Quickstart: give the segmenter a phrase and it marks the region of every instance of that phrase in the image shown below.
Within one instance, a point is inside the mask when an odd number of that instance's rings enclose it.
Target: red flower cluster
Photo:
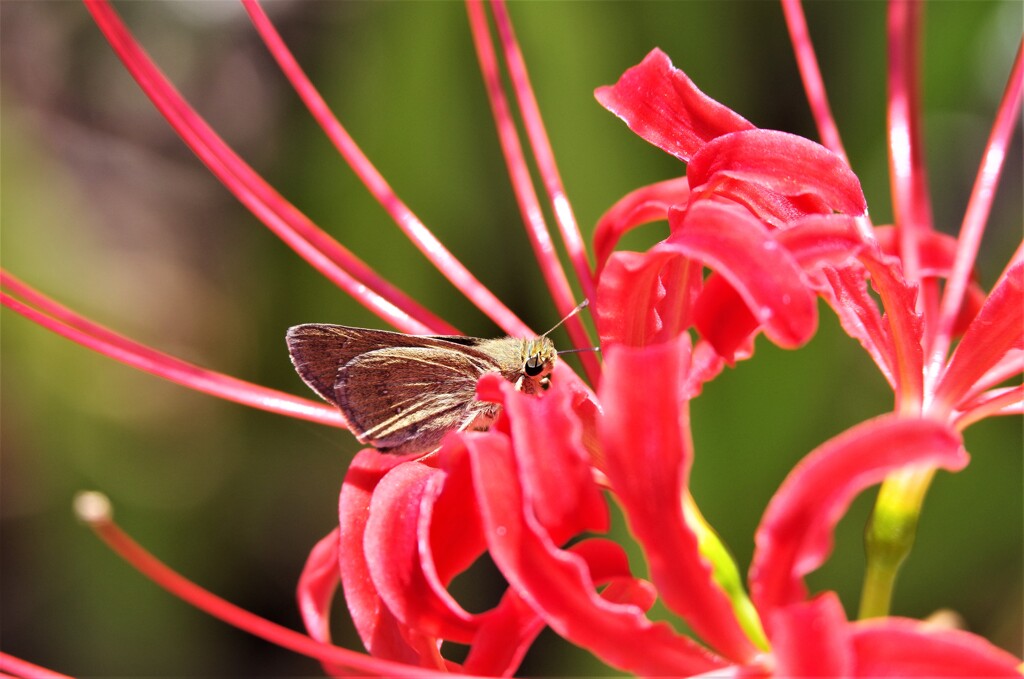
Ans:
[[[913,289],[901,275],[900,262],[872,237],[859,182],[839,155],[794,135],[758,129],[702,92],[657,49],[613,86],[598,90],[597,98],[642,137],[687,163],[687,177],[638,190],[616,205],[602,221],[596,235],[599,264],[596,311],[606,361],[597,399],[575,381],[558,380],[542,400],[523,396],[493,375],[481,380],[480,397],[503,404],[506,415],[490,432],[453,435],[435,455],[406,462],[365,449],[352,464],[340,495],[340,529],[318,545],[299,590],[309,630],[326,640],[326,606],[339,578],[362,641],[373,655],[427,667],[485,675],[512,673],[543,624],[617,668],[647,675],[694,674],[725,668],[780,675],[1017,675],[1017,660],[976,636],[895,617],[850,623],[833,592],[808,599],[803,577],[826,561],[834,527],[856,493],[909,465],[958,470],[968,462],[958,432],[940,419],[919,412],[883,416],[847,431],[807,455],[781,487],[762,518],[749,580],[754,614],[744,619],[741,596],[730,596],[705,553],[686,485],[693,456],[687,404],[726,361],[751,354],[756,332],[787,348],[807,341],[816,329],[815,295],[822,294],[863,341],[889,376],[896,374],[898,322],[917,329]],[[1020,268],[1017,264],[970,327],[999,328],[984,351],[974,349],[975,382],[1020,343]],[[501,604],[483,614],[469,614],[447,593],[446,585],[486,550],[510,584]],[[592,534],[608,530],[602,485],[620,504],[649,564],[650,583],[631,574],[620,545]],[[645,253],[610,252],[622,232],[658,216],[669,219],[670,236]],[[642,614],[658,597],[685,620],[711,650]],[[898,290],[892,308],[901,318],[883,320],[867,295],[867,272],[877,284]],[[936,236],[928,249],[931,271],[949,271],[949,242]],[[458,668],[438,654],[441,640],[470,645],[466,662]],[[690,328],[697,330],[701,342],[691,351]]]
[[[915,111],[906,103],[913,69],[894,59],[890,128],[909,129],[907,147],[892,144],[898,219],[893,227],[872,226],[860,186],[843,153],[822,96],[797,2],[783,3],[827,147],[784,132],[762,130],[706,95],[657,48],[596,97],[639,136],[687,164],[685,176],[638,189],[617,202],[600,221],[594,233],[595,273],[591,273],[556,171],[503,3],[492,8],[526,127],[582,288],[590,294],[605,364],[587,363],[596,392],[561,363],[551,390],[540,397],[526,396],[493,374],[479,380],[478,398],[504,406],[490,431],[450,434],[439,450],[414,460],[362,450],[352,462],[341,489],[338,526],[313,549],[299,585],[299,602],[310,638],[297,639],[241,616],[225,602],[205,598],[161,571],[154,577],[183,597],[287,646],[320,658],[329,672],[513,674],[545,625],[615,668],[644,675],[1019,676],[1019,660],[976,635],[885,615],[850,622],[833,591],[811,596],[803,579],[829,558],[835,526],[859,491],[883,481],[912,517],[919,508],[900,485],[911,478],[926,485],[935,469],[958,471],[969,461],[959,432],[970,423],[991,415],[1022,412],[1022,387],[1001,384],[1024,371],[1024,255],[1019,249],[988,296],[970,277],[991,194],[1021,98],[1022,74],[1019,55],[960,240],[936,233],[924,217]],[[832,307],[847,333],[862,344],[894,389],[894,411],[856,426],[814,449],[792,470],[762,514],[750,573],[745,582],[688,493],[693,456],[689,404],[725,366],[752,356],[758,333],[783,348],[797,348],[816,332],[819,295]],[[393,324],[412,333],[449,330],[310,223],[225,146],[164,79],[104,1],[91,0],[88,7],[130,70],[202,160],[291,247]],[[336,425],[341,419],[328,409],[197,368],[132,342],[74,314],[4,273],[4,303],[50,328],[150,372],[250,405]],[[393,193],[330,114],[254,0],[243,0],[260,34],[336,145],[410,236],[468,296],[513,334],[525,327],[442,248]],[[539,214],[507,109],[479,2],[469,2],[470,20],[520,204],[527,215]],[[486,552],[509,584],[502,600],[488,611],[470,614],[447,591],[452,580]],[[330,649],[329,611],[339,583],[369,659]],[[647,579],[632,572],[623,547],[608,537],[609,501],[617,502],[647,560]],[[546,236],[531,230],[544,274],[563,313],[573,298]],[[669,236],[646,252],[614,251],[622,233],[655,219],[668,221]],[[914,41],[915,10],[897,1],[889,15],[895,55]],[[688,623],[697,640],[645,614],[658,599]],[[467,659],[457,664],[442,653],[445,641],[468,645]],[[109,530],[103,536],[134,560],[138,552]],[[569,330],[579,346],[586,334],[576,318]],[[0,654],[0,667],[23,672],[14,660]]]

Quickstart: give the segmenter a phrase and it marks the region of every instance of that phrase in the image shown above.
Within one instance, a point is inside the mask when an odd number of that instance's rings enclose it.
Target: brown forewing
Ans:
[[[327,324],[305,324],[290,328],[286,337],[287,344],[292,361],[301,378],[325,400],[337,406],[335,388],[340,368],[359,355],[375,350],[404,347],[425,347],[450,348],[470,353],[480,360],[489,361],[488,356],[472,348],[483,340],[475,338],[456,336],[417,336],[381,330],[357,328]]]

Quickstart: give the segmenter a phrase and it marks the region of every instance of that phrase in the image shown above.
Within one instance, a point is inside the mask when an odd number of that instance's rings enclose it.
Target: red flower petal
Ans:
[[[811,200],[802,204],[802,209],[816,213],[827,214],[833,211],[853,216],[865,215],[867,206],[857,177],[842,159],[818,144],[799,136],[777,131],[756,129],[725,135],[710,142],[694,156],[687,168],[687,174],[692,192],[706,190],[731,198],[731,192],[736,191],[735,199],[763,219],[775,214],[780,204],[770,196],[776,194],[792,199]],[[752,200],[761,194],[759,189],[768,190],[764,202]],[[793,207],[801,210],[800,203]],[[726,179],[736,180],[725,184]],[[743,186],[749,183],[753,188]]]
[[[769,504],[756,534],[756,547],[750,571],[751,596],[763,617],[770,616],[777,608],[803,600],[807,596],[803,577],[823,563],[832,548],[832,531],[855,496],[866,487],[879,482],[889,473],[907,465],[930,465],[956,471],[966,465],[968,458],[958,435],[944,424],[931,420],[903,418],[895,415],[885,415],[863,423],[821,445],[802,460],[788,476]]]
[[[955,406],[983,375],[994,366],[1011,350],[1024,348],[1024,262],[1019,262],[1007,271],[968,328],[953,354],[936,390],[935,403],[951,407]]]
[[[775,674],[780,677],[849,677],[853,662],[847,620],[842,605],[834,592],[827,592],[810,601],[797,603],[777,609],[768,619],[768,631],[776,663]]]
[[[936,231],[921,231],[915,235],[917,242],[917,252],[919,272],[922,277],[948,278],[952,271],[959,245],[958,239],[950,235]],[[953,329],[953,336],[962,335],[985,301],[986,293],[975,280],[968,281],[965,297]],[[892,226],[881,226],[873,229],[883,253],[892,256],[898,256],[899,252],[898,231]]]
[[[851,257],[855,257],[865,246],[856,226],[855,220],[847,215],[830,214],[828,215],[812,215],[804,217],[791,223],[786,230],[773,233],[773,237],[792,254],[806,273],[810,273],[826,265],[836,266],[847,263]]]
[[[498,606],[479,616],[480,623],[463,666],[464,673],[482,676],[509,676],[515,672],[532,643],[545,626],[543,619],[532,609],[514,589],[510,588],[506,592]]]
[[[671,340],[686,328],[692,299],[701,288],[701,267],[669,250],[656,248],[646,253],[618,252],[612,255],[599,279],[595,309],[595,316],[602,345],[620,344],[638,346]]]
[[[611,540],[599,538],[591,538],[574,544],[569,551],[583,558],[587,563],[591,577],[597,585],[608,584],[601,592],[602,598],[614,603],[634,605],[646,611],[655,603],[658,595],[656,589],[647,581],[634,577],[630,571],[627,554],[621,545]]]
[[[1020,660],[978,636],[959,630],[939,629],[914,620],[895,618],[885,618],[854,623],[851,627],[851,638],[855,655],[854,676],[866,677],[1020,677]]]
[[[364,537],[365,558],[371,566],[370,575],[380,597],[399,622],[423,635],[468,643],[476,632],[473,616],[458,606],[443,588],[438,578],[427,578],[421,562],[421,533],[425,544],[430,534],[429,508],[437,498],[444,481],[444,472],[416,462],[408,462],[394,468],[383,477],[374,490]]]
[[[891,357],[894,372],[897,409],[906,412],[918,412],[923,394],[923,318],[916,310],[918,287],[907,280],[903,275],[900,262],[894,258],[869,254],[861,257],[861,261],[869,271],[873,285],[881,298],[882,307],[886,313],[884,319],[893,350]]]
[[[801,281],[817,290],[824,290],[827,284],[820,271],[823,266],[843,263],[855,255],[863,246],[853,219],[844,215],[815,215],[801,218],[785,231],[772,231],[767,236],[783,246],[804,273]],[[727,361],[734,363],[738,354],[749,354],[752,347],[752,335],[758,328],[758,323],[744,300],[732,285],[718,274],[714,274],[705,282],[705,286],[694,308],[694,323],[704,336]]]
[[[903,412],[919,412],[923,392],[923,325],[921,316],[916,310],[918,288],[904,278],[899,261],[876,250],[861,253],[860,263],[852,262],[834,269],[826,269],[824,273],[830,287],[822,291],[825,298],[836,312],[845,331],[860,342],[876,363],[896,393],[897,409]],[[879,313],[877,303],[868,290],[867,277],[869,272],[873,286],[880,296],[886,313],[884,317]]]
[[[683,397],[690,401],[700,395],[703,385],[716,377],[725,368],[725,361],[711,346],[707,341],[701,340],[693,347],[690,366],[683,391]]]
[[[608,509],[600,490],[594,482],[588,455],[582,444],[582,428],[571,408],[571,392],[558,382],[540,398],[518,392],[511,383],[503,381],[505,396],[504,406],[508,413],[514,452],[526,510],[530,510],[554,542],[560,544],[576,534],[586,531],[605,532],[608,528]]]
[[[820,198],[812,195],[789,197],[782,194],[765,185],[720,174],[715,176],[713,180],[691,194],[703,198],[720,198],[741,205],[766,224],[774,229],[785,229],[792,222],[812,214],[824,215],[832,212]]]
[[[704,339],[727,364],[734,365],[739,355],[751,356],[753,349],[753,341],[759,325],[744,299],[722,275],[712,274],[708,279],[694,307],[694,325]]]
[[[331,643],[330,624],[330,615],[331,605],[339,583],[339,574],[338,563],[339,529],[335,528],[315,545],[308,557],[299,579],[297,590],[299,610],[308,633],[313,639],[325,643]],[[330,676],[341,676],[347,673],[343,668],[324,665],[324,669]]]
[[[529,646],[544,626],[544,622],[513,588],[509,588],[498,606],[480,616],[480,626],[463,667],[466,673],[490,676],[508,676],[517,669]],[[656,593],[643,582],[631,577],[626,554],[621,546],[610,540],[595,538],[576,543],[569,551],[584,559],[596,584],[609,583],[600,596],[619,603],[632,603],[645,609],[653,603]]]
[[[528,512],[523,512],[523,498],[515,467],[515,460],[508,438],[499,434],[466,434],[464,439],[470,452],[476,488],[490,553],[512,587],[538,611],[552,629],[571,642],[586,648],[604,661],[623,670],[648,675],[684,674],[697,673],[721,667],[723,663],[691,640],[674,633],[666,623],[652,623],[637,606],[609,602],[596,593],[594,580],[583,557],[555,546]]]
[[[826,269],[824,273],[830,287],[822,291],[824,298],[835,312],[845,332],[852,338],[857,340],[872,358],[887,381],[895,390],[896,384],[895,348],[874,298],[868,293],[867,270],[858,263],[841,267]]]
[[[391,469],[406,462],[404,458],[380,454],[372,449],[364,449],[352,461],[343,484],[339,504],[340,523],[339,544],[339,566],[345,598],[356,630],[371,655],[416,665],[421,665],[421,654],[404,638],[397,620],[379,597],[371,576],[371,566],[367,561],[364,551],[364,536],[373,490],[382,477]]]
[[[741,629],[726,594],[714,583],[710,566],[699,553],[697,539],[683,515],[682,499],[687,490],[688,474],[692,456],[689,427],[688,402],[681,396],[690,354],[686,335],[673,342],[639,348],[612,346],[606,352],[605,373],[599,395],[606,412],[601,429],[606,455],[606,473],[628,517],[630,528],[645,551],[651,577],[666,605],[681,615],[707,643],[725,655],[740,662],[751,659],[757,651]]]
[[[699,90],[683,71],[673,67],[667,55],[655,47],[641,63],[627,70],[615,85],[598,88],[594,96],[607,109],[623,120],[631,130],[650,143],[686,162],[706,144],[721,135],[740,130],[751,129],[753,125],[725,106],[712,99]]]
[[[419,545],[421,564],[432,587],[441,593],[455,576],[464,571],[482,554],[486,547],[475,498],[469,461],[464,448],[454,439],[445,443],[439,452],[439,463],[445,474],[431,480],[422,504],[419,525]]]
[[[765,226],[746,210],[736,205],[713,201],[697,201],[686,211],[671,209],[669,218],[674,230],[672,236],[654,250],[668,249],[700,261],[725,278],[742,298],[769,338],[781,347],[795,347],[808,340],[813,334],[817,325],[816,302],[797,263],[787,250],[779,246]],[[702,335],[718,349],[721,341],[723,356],[729,356],[736,347],[737,328],[713,324],[716,310],[698,303],[694,319]]]
[[[593,241],[597,274],[599,275],[618,241],[624,233],[640,225],[659,220],[667,220],[668,209],[673,205],[687,203],[690,195],[688,180],[683,176],[642,187],[631,192],[615,203],[599,220],[593,232]]]

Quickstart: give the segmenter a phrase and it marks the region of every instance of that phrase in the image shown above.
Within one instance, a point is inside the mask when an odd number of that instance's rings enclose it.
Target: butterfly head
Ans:
[[[547,390],[550,386],[550,375],[554,368],[557,353],[551,340],[546,337],[540,337],[524,341],[522,348],[522,375],[517,386],[523,391],[529,393],[534,393],[540,390]]]

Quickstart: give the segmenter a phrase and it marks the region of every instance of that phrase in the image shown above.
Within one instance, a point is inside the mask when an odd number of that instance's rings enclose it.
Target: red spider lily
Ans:
[[[598,300],[630,294],[630,304],[597,304],[603,340],[641,345],[671,337],[693,325],[722,358],[731,362],[742,348],[747,354],[752,333],[762,331],[779,346],[797,346],[814,332],[816,316],[809,294],[818,291],[833,305],[848,334],[862,342],[897,393],[898,410],[959,422],[974,422],[982,413],[1022,413],[1021,389],[989,389],[1022,370],[1021,251],[1016,252],[987,298],[969,276],[1020,103],[1024,75],[1019,52],[958,241],[937,232],[922,216],[930,213],[924,187],[917,114],[906,102],[915,102],[913,68],[895,57],[890,68],[891,128],[913,130],[909,145],[890,145],[898,211],[896,226],[873,229],[866,221],[866,203],[836,139],[834,152],[796,136],[759,129],[705,95],[657,49],[640,64],[626,72],[616,85],[598,90],[597,99],[644,139],[687,163],[686,181],[672,180],[636,190],[613,207],[599,225],[595,237],[601,275]],[[673,233],[645,254],[610,252],[623,232],[656,218],[667,218]],[[896,2],[890,7],[892,53],[913,52],[920,25],[919,6]],[[803,35],[799,5],[787,3],[794,36]],[[868,278],[882,299],[881,312],[868,293]],[[946,361],[953,338],[966,330],[964,340]],[[935,299],[939,279],[948,281],[940,306]],[[825,106],[823,113],[822,129],[834,130]],[[700,263],[715,273],[704,281]],[[810,44],[796,41],[799,55]],[[807,72],[817,67],[804,61]]]
[[[526,398],[492,375],[480,380],[479,397],[504,404],[505,416],[488,432],[452,436],[437,453],[413,461],[364,450],[352,463],[340,494],[339,525],[313,549],[299,585],[299,602],[309,637],[274,626],[197,589],[138,549],[101,512],[90,519],[108,542],[177,595],[247,630],[322,661],[329,672],[511,674],[544,625],[616,668],[644,674],[891,674],[1016,676],[1018,660],[976,636],[894,617],[850,623],[832,592],[809,599],[803,578],[828,558],[834,527],[857,492],[908,466],[956,471],[968,462],[955,424],[1008,408],[1016,392],[990,388],[1020,370],[1020,262],[974,314],[955,304],[954,317],[972,323],[932,391],[914,385],[915,365],[927,379],[923,360],[906,360],[906,337],[922,342],[924,324],[915,315],[914,285],[907,282],[899,231],[872,231],[857,178],[839,153],[795,136],[759,129],[704,95],[658,51],[598,97],[642,135],[688,163],[687,177],[639,190],[616,205],[597,233],[598,277],[592,276],[555,168],[505,8],[498,3],[494,15],[524,122],[581,288],[594,299],[606,363],[597,396],[565,369],[545,399]],[[786,348],[804,343],[816,330],[815,294],[825,295],[886,373],[900,397],[900,412],[871,420],[823,444],[794,469],[768,506],[757,532],[749,599],[688,494],[692,450],[688,403],[725,363],[750,355],[757,332]],[[88,6],[129,69],[187,142],[238,197],[311,263],[398,327],[415,333],[453,330],[382,280],[275,193],[223,143],[169,86],[104,1]],[[4,303],[58,332],[157,375],[246,404],[330,424],[341,423],[332,410],[197,368],[127,340],[57,305],[6,274]],[[407,233],[452,281],[507,331],[521,335],[527,328],[451,257],[391,191],[320,100],[255,2],[246,2],[255,25],[334,143]],[[480,4],[470,3],[470,19],[516,190],[552,295],[563,312],[574,302],[565,275],[557,265],[502,91]],[[447,590],[452,579],[486,551],[510,584],[495,608],[472,615]],[[603,490],[615,496],[648,560],[649,581],[632,573],[621,545],[605,537],[609,520]],[[338,583],[369,657],[330,646],[328,611]],[[646,253],[610,253],[620,232],[654,216],[668,217],[670,237]],[[920,235],[916,266],[922,277],[950,276],[962,255],[946,238]],[[659,598],[689,624],[706,647],[643,613]],[[466,661],[456,664],[442,654],[444,641],[469,645]],[[867,275],[879,290],[887,317],[882,316],[867,295]],[[0,657],[0,667],[28,675],[30,669]],[[582,325],[575,327],[574,342],[587,345]],[[691,351],[690,327],[702,338]],[[1019,102],[1019,83],[1006,100]]]
[[[896,617],[850,623],[831,592],[808,600],[803,577],[823,563],[831,551],[832,530],[857,492],[910,464],[958,470],[968,462],[958,434],[935,420],[888,415],[863,424],[817,448],[792,472],[767,509],[758,532],[750,583],[755,616],[763,624],[770,655],[750,635],[702,549],[689,504],[683,503],[693,454],[688,423],[687,374],[692,365],[688,337],[640,348],[609,347],[599,399],[603,409],[597,433],[608,481],[646,555],[652,582],[633,576],[617,543],[593,537],[562,548],[570,536],[607,530],[607,511],[591,473],[577,403],[589,403],[588,397],[558,384],[543,400],[524,397],[496,378],[481,381],[481,395],[503,402],[508,414],[491,433],[453,436],[434,457],[404,462],[366,449],[352,464],[340,497],[341,528],[318,545],[300,588],[308,630],[326,641],[329,595],[340,581],[361,638],[373,655],[416,665],[481,674],[507,674],[514,669],[542,623],[617,668],[646,675],[692,674],[731,667],[754,673],[875,675],[883,666],[895,674],[1016,676],[1018,660],[974,635]],[[467,614],[446,592],[447,583],[486,549],[511,585],[500,605],[482,614]],[[642,614],[656,594],[694,628],[715,653]],[[441,639],[470,644],[470,655],[460,668],[436,653]]]
[[[751,355],[754,335],[761,331],[779,346],[792,347],[808,339],[816,327],[813,293],[821,294],[835,310],[845,330],[865,347],[894,390],[896,412],[946,422],[959,430],[989,415],[1024,413],[1024,388],[1000,384],[1024,371],[1024,265],[1020,246],[987,297],[969,276],[1020,105],[1024,74],[1019,50],[958,239],[934,231],[925,181],[918,107],[916,54],[921,24],[921,4],[897,2],[890,4],[890,154],[896,210],[896,226],[874,229],[866,220],[866,204],[847,163],[826,103],[799,3],[783,3],[819,125],[834,151],[790,135],[758,129],[700,92],[689,78],[656,49],[612,86],[597,91],[597,99],[644,139],[687,163],[686,182],[665,182],[632,192],[609,212],[597,229],[599,267],[598,310],[602,340],[639,345],[667,340],[692,325],[714,352],[696,383],[714,376],[722,363]],[[885,614],[896,568],[885,551],[908,551],[930,470],[894,475],[883,490],[869,537],[869,583],[861,609],[864,615]],[[609,253],[622,232],[658,217],[668,219],[672,235],[646,253]],[[881,310],[869,291],[869,282],[881,300]],[[896,532],[899,544],[881,544]],[[704,281],[702,264],[715,273]],[[955,336],[964,336],[950,355]],[[938,280],[946,283],[939,298]]]

